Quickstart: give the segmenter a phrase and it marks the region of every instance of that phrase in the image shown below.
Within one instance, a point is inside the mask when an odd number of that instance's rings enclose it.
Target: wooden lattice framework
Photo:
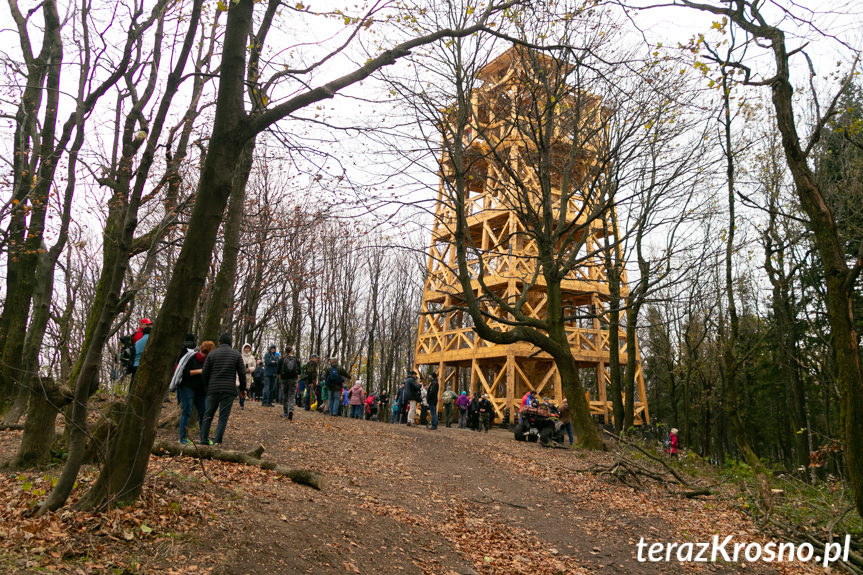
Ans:
[[[558,371],[550,356],[528,343],[497,345],[481,339],[473,329],[470,315],[458,307],[463,301],[462,289],[455,272],[457,266],[452,238],[454,214],[446,199],[447,163],[444,159],[416,343],[415,364],[437,370],[442,391],[449,384],[455,390],[487,392],[501,420],[508,407],[513,418],[522,396],[529,388],[560,403],[563,397]],[[523,312],[534,317],[543,317],[547,300],[542,276],[531,285],[535,270],[536,246],[517,231],[525,229],[514,211],[508,208],[499,183],[507,180],[507,171],[487,155],[487,142],[478,137],[466,140],[466,153],[485,160],[473,162],[466,205],[469,233],[484,257],[481,265],[478,259],[468,262],[473,274],[482,273],[484,285],[507,298],[520,296],[525,285],[531,286]],[[587,319],[567,323],[566,331],[578,368],[587,368],[588,378],[583,377],[592,414],[605,423],[613,420],[612,408],[606,392],[610,383],[607,317],[609,290],[600,241],[616,231],[596,221],[586,226],[583,264],[561,283],[566,305],[573,309],[582,308]],[[497,133],[506,138],[508,120],[514,116],[510,97],[503,106],[499,94],[517,94],[525,73],[516,49],[511,49],[485,66],[479,75],[484,84],[471,95],[474,110],[467,135]],[[636,371],[635,423],[650,423],[645,390],[639,358]],[[522,142],[512,142],[508,160],[511,173],[521,173],[530,184],[533,172],[520,164]],[[625,366],[628,352],[624,329],[620,329],[620,362]],[[576,197],[570,199],[569,214],[579,214]],[[622,277],[621,298],[627,297],[626,278]],[[478,281],[474,280],[474,291],[480,289]]]

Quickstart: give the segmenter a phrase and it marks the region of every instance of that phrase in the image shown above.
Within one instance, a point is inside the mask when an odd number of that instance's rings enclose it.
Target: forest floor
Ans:
[[[770,540],[736,506],[733,497],[684,498],[675,487],[644,480],[636,489],[583,470],[610,462],[613,455],[565,449],[545,449],[536,444],[515,442],[510,432],[497,428],[486,434],[442,426],[437,430],[338,418],[300,410],[292,421],[281,418],[281,407],[267,408],[248,401],[244,411],[234,404],[223,448],[244,451],[264,445],[264,459],[320,472],[326,479],[322,492],[255,467],[183,457],[152,457],[144,496],[135,506],[102,513],[84,513],[66,510],[37,519],[25,517],[27,508],[44,497],[61,469],[57,466],[40,472],[0,473],[0,573],[292,574],[297,573],[466,574],[561,573],[573,574],[746,573],[824,573],[815,563],[639,562],[637,545],[642,537],[647,542],[710,542],[715,534],[742,542]],[[0,459],[9,460],[17,447],[20,431],[0,431]],[[84,470],[74,497],[80,496],[97,471]],[[176,443],[176,430],[162,429],[159,437]],[[177,407],[165,403],[164,416]]]

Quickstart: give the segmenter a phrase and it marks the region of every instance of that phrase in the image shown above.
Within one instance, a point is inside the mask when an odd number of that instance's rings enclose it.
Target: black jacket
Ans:
[[[417,379],[409,375],[405,382],[405,401],[421,401],[421,397],[420,386]]]
[[[491,413],[493,410],[493,405],[488,399],[484,398],[479,401],[478,406],[478,411],[481,413]]]
[[[429,405],[436,405],[438,402],[439,384],[436,378],[432,378],[427,389],[427,401]]]
[[[208,394],[219,393],[225,393],[237,395],[236,378],[239,378],[241,390],[245,391],[247,387],[245,368],[241,353],[227,344],[220,344],[217,348],[210,352],[204,363],[202,375]]]
[[[193,370],[201,369],[206,361],[206,357],[203,362],[197,360],[197,351],[196,354],[192,355],[184,366],[182,378],[179,385],[196,391],[206,391],[206,387],[203,379],[202,374],[191,375],[190,372]]]

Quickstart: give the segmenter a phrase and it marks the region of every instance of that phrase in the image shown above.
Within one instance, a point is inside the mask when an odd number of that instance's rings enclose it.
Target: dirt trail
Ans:
[[[597,462],[607,462],[610,455],[549,448],[514,441],[510,433],[496,428],[487,434],[441,426],[438,431],[339,418],[299,410],[293,421],[281,418],[281,407],[266,408],[250,401],[242,412],[235,403],[225,438],[224,449],[250,450],[262,443],[265,457],[285,465],[315,469],[326,476],[326,488],[321,492],[253,467],[187,458],[153,457],[144,494],[138,505],[97,515],[65,511],[40,519],[27,518],[25,513],[50,487],[59,470],[0,474],[0,573],[113,573],[183,575],[201,573],[221,575],[319,573],[420,574],[675,574],[695,571],[713,573],[816,573],[815,567],[796,564],[642,563],[635,558],[640,537],[652,542],[708,542],[715,535],[732,535],[739,541],[764,541],[753,524],[728,504],[714,498],[688,500],[656,484],[635,490],[580,471]],[[0,459],[11,458],[21,432],[1,432]],[[94,468],[83,472],[77,498],[95,476]],[[176,442],[176,430],[160,430],[159,438]],[[177,407],[165,404],[166,417]]]
[[[233,412],[224,448],[251,449],[262,443],[267,449],[266,456],[280,463],[311,468],[327,475],[328,486],[321,492],[281,482],[255,492],[245,492],[231,529],[237,535],[216,572],[229,574],[358,572],[367,573],[677,573],[689,570],[729,573],[745,568],[725,564],[641,563],[635,557],[640,536],[652,541],[709,541],[714,534],[732,534],[744,540],[758,539],[754,528],[738,513],[712,500],[687,500],[652,485],[640,492],[577,472],[603,456],[515,442],[510,433],[498,428],[487,434],[441,426],[437,431],[339,418],[300,410],[292,423],[280,417],[281,410],[248,403],[246,410]],[[781,572],[762,564],[746,566],[745,572],[768,573]],[[786,566],[785,572],[800,572],[800,566]]]

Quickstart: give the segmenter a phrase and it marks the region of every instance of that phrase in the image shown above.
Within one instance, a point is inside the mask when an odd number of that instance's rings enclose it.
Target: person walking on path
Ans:
[[[276,351],[276,345],[270,345],[268,351],[264,356],[265,381],[262,400],[262,406],[272,407],[274,397],[277,396],[276,384],[278,372],[278,355]]]
[[[462,391],[457,400],[456,405],[458,409],[459,418],[458,429],[464,429],[467,427],[467,420],[468,410],[470,403],[470,399],[465,391]]]
[[[407,416],[407,426],[415,426],[415,418],[417,405],[421,398],[420,385],[416,379],[417,373],[411,369],[404,383],[405,385],[405,398],[409,405]]]
[[[293,419],[294,408],[296,405],[296,391],[301,368],[300,360],[293,355],[293,350],[292,346],[288,346],[285,351],[285,354],[281,361],[280,375],[283,391],[283,417],[286,417],[289,421]]]
[[[221,445],[234,400],[237,396],[236,377],[240,379],[240,391],[245,391],[247,386],[245,368],[241,353],[231,347],[232,341],[230,334],[224,333],[219,338],[219,346],[207,356],[202,369],[202,377],[207,389],[206,410],[201,429],[200,440],[203,445]],[[215,435],[212,443],[209,438],[209,431],[217,408],[219,412],[219,417]]]
[[[365,391],[362,386],[359,378],[348,391],[348,396],[350,408],[350,417],[354,419],[362,419],[362,412],[365,399]]]
[[[435,430],[438,428],[438,415],[437,408],[438,401],[439,385],[436,373],[432,372],[429,377],[429,384],[427,390],[427,401],[431,420],[429,430]]]
[[[187,434],[187,430],[193,409],[197,411],[199,430],[203,425],[203,420],[205,416],[207,389],[202,376],[202,369],[207,356],[216,347],[213,342],[208,340],[203,342],[200,347],[187,361],[183,369],[182,378],[177,389],[177,393],[181,408],[181,413],[179,423],[179,444],[190,444]]]
[[[453,414],[456,400],[458,396],[448,385],[441,398],[443,403],[445,426],[450,429],[453,418]]]

